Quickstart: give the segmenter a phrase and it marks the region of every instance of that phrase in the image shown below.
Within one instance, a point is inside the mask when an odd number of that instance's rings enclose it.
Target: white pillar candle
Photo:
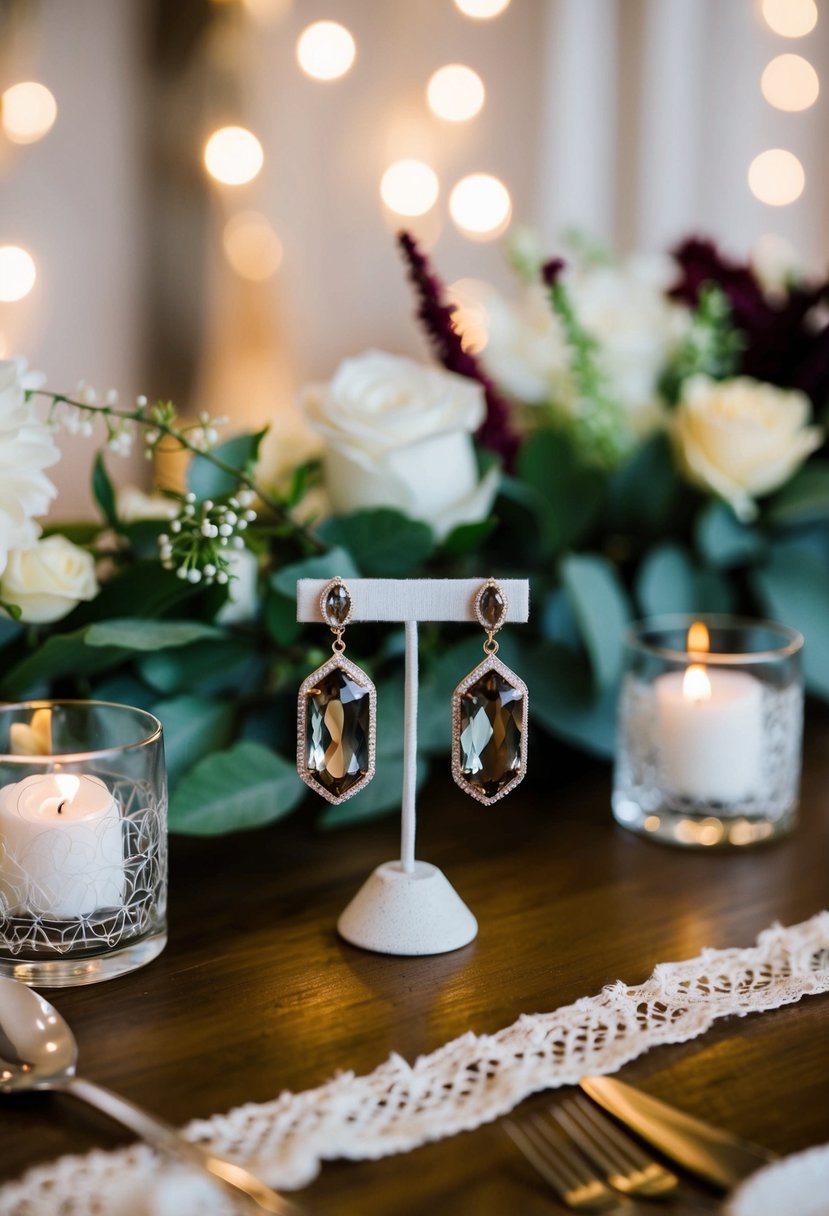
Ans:
[[[654,682],[657,703],[663,786],[670,791],[697,801],[731,803],[749,799],[759,791],[763,746],[763,699],[761,682],[748,673],[694,664],[684,672],[672,672],[659,676]]]
[[[90,914],[101,908],[122,907],[124,899],[125,861],[121,817],[117,802],[103,780],[87,775],[55,773],[30,776],[0,789],[0,915],[36,915],[48,919],[71,919]]]

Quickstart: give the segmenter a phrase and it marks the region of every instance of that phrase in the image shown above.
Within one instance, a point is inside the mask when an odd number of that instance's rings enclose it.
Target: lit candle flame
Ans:
[[[710,652],[710,643],[709,632],[705,624],[697,620],[690,626],[687,637],[687,650],[692,653],[702,653],[706,654]]]
[[[80,779],[76,776],[68,774],[55,775],[55,782],[59,789],[62,796],[61,808],[66,801],[71,802],[77,794],[80,787]]]
[[[702,664],[691,664],[687,669],[684,676],[682,688],[684,698],[693,703],[697,703],[709,700],[711,696],[711,684],[705,668]]]

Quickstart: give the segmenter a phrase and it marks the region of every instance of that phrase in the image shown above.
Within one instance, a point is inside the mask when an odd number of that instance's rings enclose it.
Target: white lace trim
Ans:
[[[246,1106],[187,1125],[184,1135],[249,1164],[276,1187],[295,1189],[312,1180],[324,1159],[375,1159],[480,1126],[505,1114],[531,1093],[576,1082],[585,1074],[610,1073],[654,1046],[685,1041],[702,1034],[719,1018],[774,1008],[798,1001],[802,996],[829,991],[829,912],[788,928],[774,925],[761,934],[755,947],[704,951],[696,959],[658,965],[646,983],[632,988],[621,982],[551,1013],[526,1015],[494,1035],[465,1034],[411,1065],[395,1054],[367,1076],[344,1073],[317,1089],[297,1094],[285,1093],[270,1103]],[[168,1181],[158,1186],[159,1162],[144,1145],[123,1150],[68,1157],[35,1169],[0,1191],[0,1216],[87,1216],[91,1213],[143,1216],[146,1212],[184,1213],[192,1201],[201,1213],[228,1211],[222,1198],[167,1171]]]

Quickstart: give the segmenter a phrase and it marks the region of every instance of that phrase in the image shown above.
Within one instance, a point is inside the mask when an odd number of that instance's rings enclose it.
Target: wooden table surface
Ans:
[[[543,786],[541,765],[557,769],[558,751],[545,740],[535,740],[533,778],[495,808],[484,808],[458,792],[447,773],[436,774],[420,801],[418,856],[440,865],[479,919],[478,940],[452,955],[400,959],[367,954],[339,940],[334,929],[338,913],[375,865],[396,855],[397,829],[394,817],[330,834],[313,830],[314,806],[271,828],[218,840],[174,839],[172,847],[170,941],[160,959],[118,981],[48,994],[77,1032],[83,1074],[178,1122],[322,1084],[341,1068],[368,1073],[395,1051],[412,1060],[466,1031],[495,1032],[526,1012],[550,1011],[619,978],[638,984],[659,961],[689,958],[707,946],[749,945],[770,922],[796,923],[829,906],[829,714],[815,709],[807,735],[801,823],[794,836],[754,851],[719,853],[674,850],[637,837],[614,825],[609,812],[610,770],[582,759]],[[722,1022],[696,1041],[654,1050],[622,1069],[622,1077],[784,1154],[829,1139],[829,1046],[827,997],[806,997],[799,1005]],[[429,1212],[431,1216],[530,1216],[560,1210],[496,1125],[376,1162],[329,1164],[303,1194],[310,1213],[364,1216]],[[115,1145],[126,1139],[103,1118],[59,1095],[0,1098],[0,1180],[62,1153]],[[526,1109],[550,1100],[536,1096]]]

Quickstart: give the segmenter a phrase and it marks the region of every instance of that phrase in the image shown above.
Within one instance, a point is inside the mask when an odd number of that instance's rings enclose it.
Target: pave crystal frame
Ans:
[[[527,757],[527,734],[529,694],[526,683],[494,654],[488,654],[479,665],[474,668],[454,690],[452,702],[452,771],[455,782],[469,796],[486,805],[491,805],[507,795],[522,781],[526,773]],[[461,763],[461,705],[463,694],[482,677],[491,671],[497,672],[517,691],[521,692],[523,699],[523,710],[520,746],[520,769],[512,779],[496,794],[489,796],[474,787],[465,775]]]
[[[336,654],[305,679],[299,689],[297,717],[297,771],[303,782],[330,803],[337,804],[344,802],[362,790],[375,774],[376,750],[376,688],[366,673],[342,654]],[[368,761],[367,771],[348,791],[341,795],[332,794],[318,780],[315,770],[310,769],[307,764],[307,746],[306,737],[308,713],[308,693],[322,679],[334,670],[343,671],[358,684],[368,690],[369,698]]]

